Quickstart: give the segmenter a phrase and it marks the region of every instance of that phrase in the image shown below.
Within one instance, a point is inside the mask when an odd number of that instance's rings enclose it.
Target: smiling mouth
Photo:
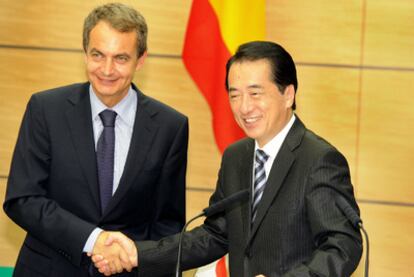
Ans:
[[[261,117],[258,116],[254,117],[244,118],[242,119],[244,123],[248,124],[252,124],[258,121],[260,118]]]
[[[116,80],[117,79],[112,80],[110,79],[106,79],[98,77],[98,79],[102,84],[106,84],[110,85],[108,84],[113,84]]]

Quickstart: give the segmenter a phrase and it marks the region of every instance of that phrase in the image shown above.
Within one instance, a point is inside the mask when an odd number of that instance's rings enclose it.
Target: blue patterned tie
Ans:
[[[261,200],[266,183],[266,175],[265,168],[264,166],[269,157],[265,152],[259,149],[256,150],[255,161],[255,167],[254,190],[254,195],[252,207],[252,221],[253,223],[255,219],[257,214],[257,208],[260,201]]]
[[[114,159],[115,137],[115,132],[114,128],[116,116],[117,116],[116,112],[109,110],[103,110],[99,115],[103,124],[104,128],[101,135],[98,140],[97,147],[97,163],[99,184],[100,190],[101,208],[101,212],[103,213],[112,196],[114,173]]]

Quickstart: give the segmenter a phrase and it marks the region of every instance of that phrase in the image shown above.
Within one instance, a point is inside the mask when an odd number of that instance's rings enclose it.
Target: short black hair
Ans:
[[[287,86],[292,84],[296,93],[298,86],[296,68],[293,60],[291,56],[283,47],[276,43],[268,41],[252,41],[239,46],[236,52],[228,61],[226,65],[226,81],[225,79],[226,90],[229,90],[228,77],[230,68],[233,63],[247,61],[255,61],[263,59],[268,61],[270,65],[272,74],[271,78],[281,92],[283,94]],[[296,108],[295,100],[291,108],[295,111]]]

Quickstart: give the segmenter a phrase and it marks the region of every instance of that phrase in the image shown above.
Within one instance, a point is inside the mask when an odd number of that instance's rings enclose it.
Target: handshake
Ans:
[[[120,232],[116,232],[102,231],[98,237],[95,243],[92,253],[88,253],[91,259],[98,271],[106,276],[109,276],[113,274],[120,273],[125,270],[131,272],[133,268],[138,266],[138,258],[137,249],[133,241]]]

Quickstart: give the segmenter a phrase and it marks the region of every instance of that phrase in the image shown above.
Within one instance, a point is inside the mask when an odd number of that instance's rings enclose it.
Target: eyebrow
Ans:
[[[123,52],[125,53],[119,53],[114,55],[114,57],[118,57],[123,56],[130,58],[132,57],[127,53]],[[93,48],[89,51],[92,52],[96,52],[105,56],[107,56],[99,50],[95,48]]]
[[[264,87],[262,85],[254,84],[253,85],[249,85],[248,88],[258,89],[262,89]]]
[[[102,52],[95,48],[93,48],[89,50],[91,51],[89,52],[97,52],[102,53]]]
[[[263,86],[261,85],[255,84],[251,84],[253,85],[250,85],[246,88],[251,89],[263,89]],[[229,92],[238,90],[237,88],[233,87],[229,87],[228,92],[229,90]]]
[[[125,53],[118,53],[120,54],[116,54],[115,57],[124,57],[131,58],[131,56],[129,54]]]

